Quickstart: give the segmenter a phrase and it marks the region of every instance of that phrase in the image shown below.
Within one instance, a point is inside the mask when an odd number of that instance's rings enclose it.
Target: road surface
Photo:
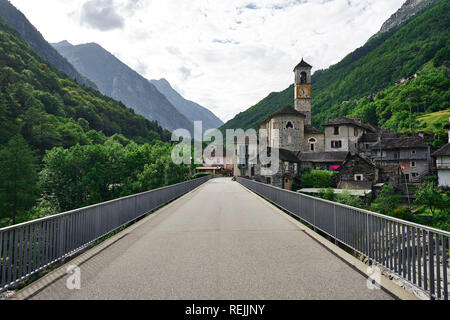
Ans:
[[[123,232],[122,238],[80,264],[81,289],[69,290],[66,285],[66,276],[49,283],[33,295],[21,298],[39,299],[297,299],[394,299],[383,290],[371,290],[367,288],[365,277],[312,238],[262,199],[228,178],[212,179],[212,180],[140,222],[139,226]]]

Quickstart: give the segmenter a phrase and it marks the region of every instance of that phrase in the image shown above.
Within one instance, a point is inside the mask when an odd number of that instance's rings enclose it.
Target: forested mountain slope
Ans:
[[[11,137],[20,133],[34,149],[38,149],[41,153],[56,146],[70,147],[77,144],[102,143],[105,137],[117,134],[121,134],[138,142],[149,142],[155,139],[166,141],[170,140],[170,132],[164,130],[154,122],[148,120],[141,116],[137,115],[123,104],[103,95],[99,92],[88,87],[80,85],[59,71],[35,52],[21,36],[18,31],[9,26],[4,20],[0,19],[0,146],[5,144]]]
[[[34,50],[36,52],[58,69],[79,83],[89,86],[95,89],[98,87],[90,80],[83,76],[63,57],[46,41],[38,30],[28,21],[26,17],[7,0],[0,0],[0,17],[4,19],[9,25],[16,29],[27,42]]]
[[[411,126],[409,122],[397,122],[388,118],[400,119],[405,110],[410,110],[416,116],[429,112],[441,110],[448,108],[448,69],[450,57],[450,1],[439,1],[438,3],[403,23],[369,40],[365,45],[346,56],[343,60],[327,69],[316,71],[312,78],[312,106],[313,124],[319,126],[332,117],[343,115],[362,115],[365,121],[397,129],[404,129]],[[284,105],[294,103],[293,85],[281,92],[275,92],[226,123],[222,128],[254,128],[269,115]],[[425,77],[420,76],[412,82],[416,84],[422,82],[420,91],[415,85],[406,85],[401,93],[411,99],[396,99],[395,105],[389,97],[395,98],[389,95],[376,108],[359,106],[361,110],[352,108],[359,103],[345,104],[369,96],[373,97],[377,93],[394,85],[396,81],[414,74],[428,65]],[[420,101],[424,104],[418,109],[409,104],[413,101]]]

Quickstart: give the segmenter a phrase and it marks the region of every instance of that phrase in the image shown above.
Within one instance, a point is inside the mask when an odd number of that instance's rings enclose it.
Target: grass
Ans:
[[[428,132],[434,132],[434,133],[442,129],[445,124],[449,122],[450,113],[450,109],[446,109],[441,111],[435,112],[417,117],[417,121],[419,122],[419,127]]]

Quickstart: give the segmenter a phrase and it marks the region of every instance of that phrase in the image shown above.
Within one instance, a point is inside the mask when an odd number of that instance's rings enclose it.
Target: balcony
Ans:
[[[445,162],[443,163],[437,163],[436,166],[437,169],[449,169],[450,171],[450,162]]]

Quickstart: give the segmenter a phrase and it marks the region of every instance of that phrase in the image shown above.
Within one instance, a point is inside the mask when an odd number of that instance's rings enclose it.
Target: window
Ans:
[[[296,163],[294,163],[294,174],[298,174],[298,164]]]
[[[338,140],[340,141],[331,141],[331,148],[337,149],[342,148],[342,141]]]
[[[271,179],[272,178],[268,177],[267,176],[266,181],[267,184],[271,184]]]
[[[315,151],[315,143],[318,141],[314,138],[310,138],[308,141],[310,144],[310,151],[313,152]]]
[[[369,144],[365,144],[365,149],[369,149],[370,145]]]
[[[288,172],[289,170],[289,162],[285,162],[284,164],[285,168],[285,172]]]
[[[335,126],[334,129],[334,135],[339,135],[339,126]]]
[[[287,129],[292,128],[293,128],[293,124],[289,121],[286,126]]]
[[[418,175],[418,173],[412,173],[412,177],[417,177]]]
[[[288,144],[291,144],[292,142],[292,138],[289,134],[288,139]]]
[[[307,73],[305,72],[301,72],[301,76],[300,83],[302,84],[306,84],[307,82]]]
[[[411,167],[416,167],[416,162],[415,161],[411,161]]]
[[[381,158],[386,157],[386,151],[378,151],[377,154],[377,156]]]
[[[355,174],[354,176],[354,180],[357,181],[363,181],[363,174]]]
[[[416,150],[412,150],[411,153],[412,154],[416,154]]]
[[[358,128],[354,128],[354,135],[355,137],[358,136]]]

